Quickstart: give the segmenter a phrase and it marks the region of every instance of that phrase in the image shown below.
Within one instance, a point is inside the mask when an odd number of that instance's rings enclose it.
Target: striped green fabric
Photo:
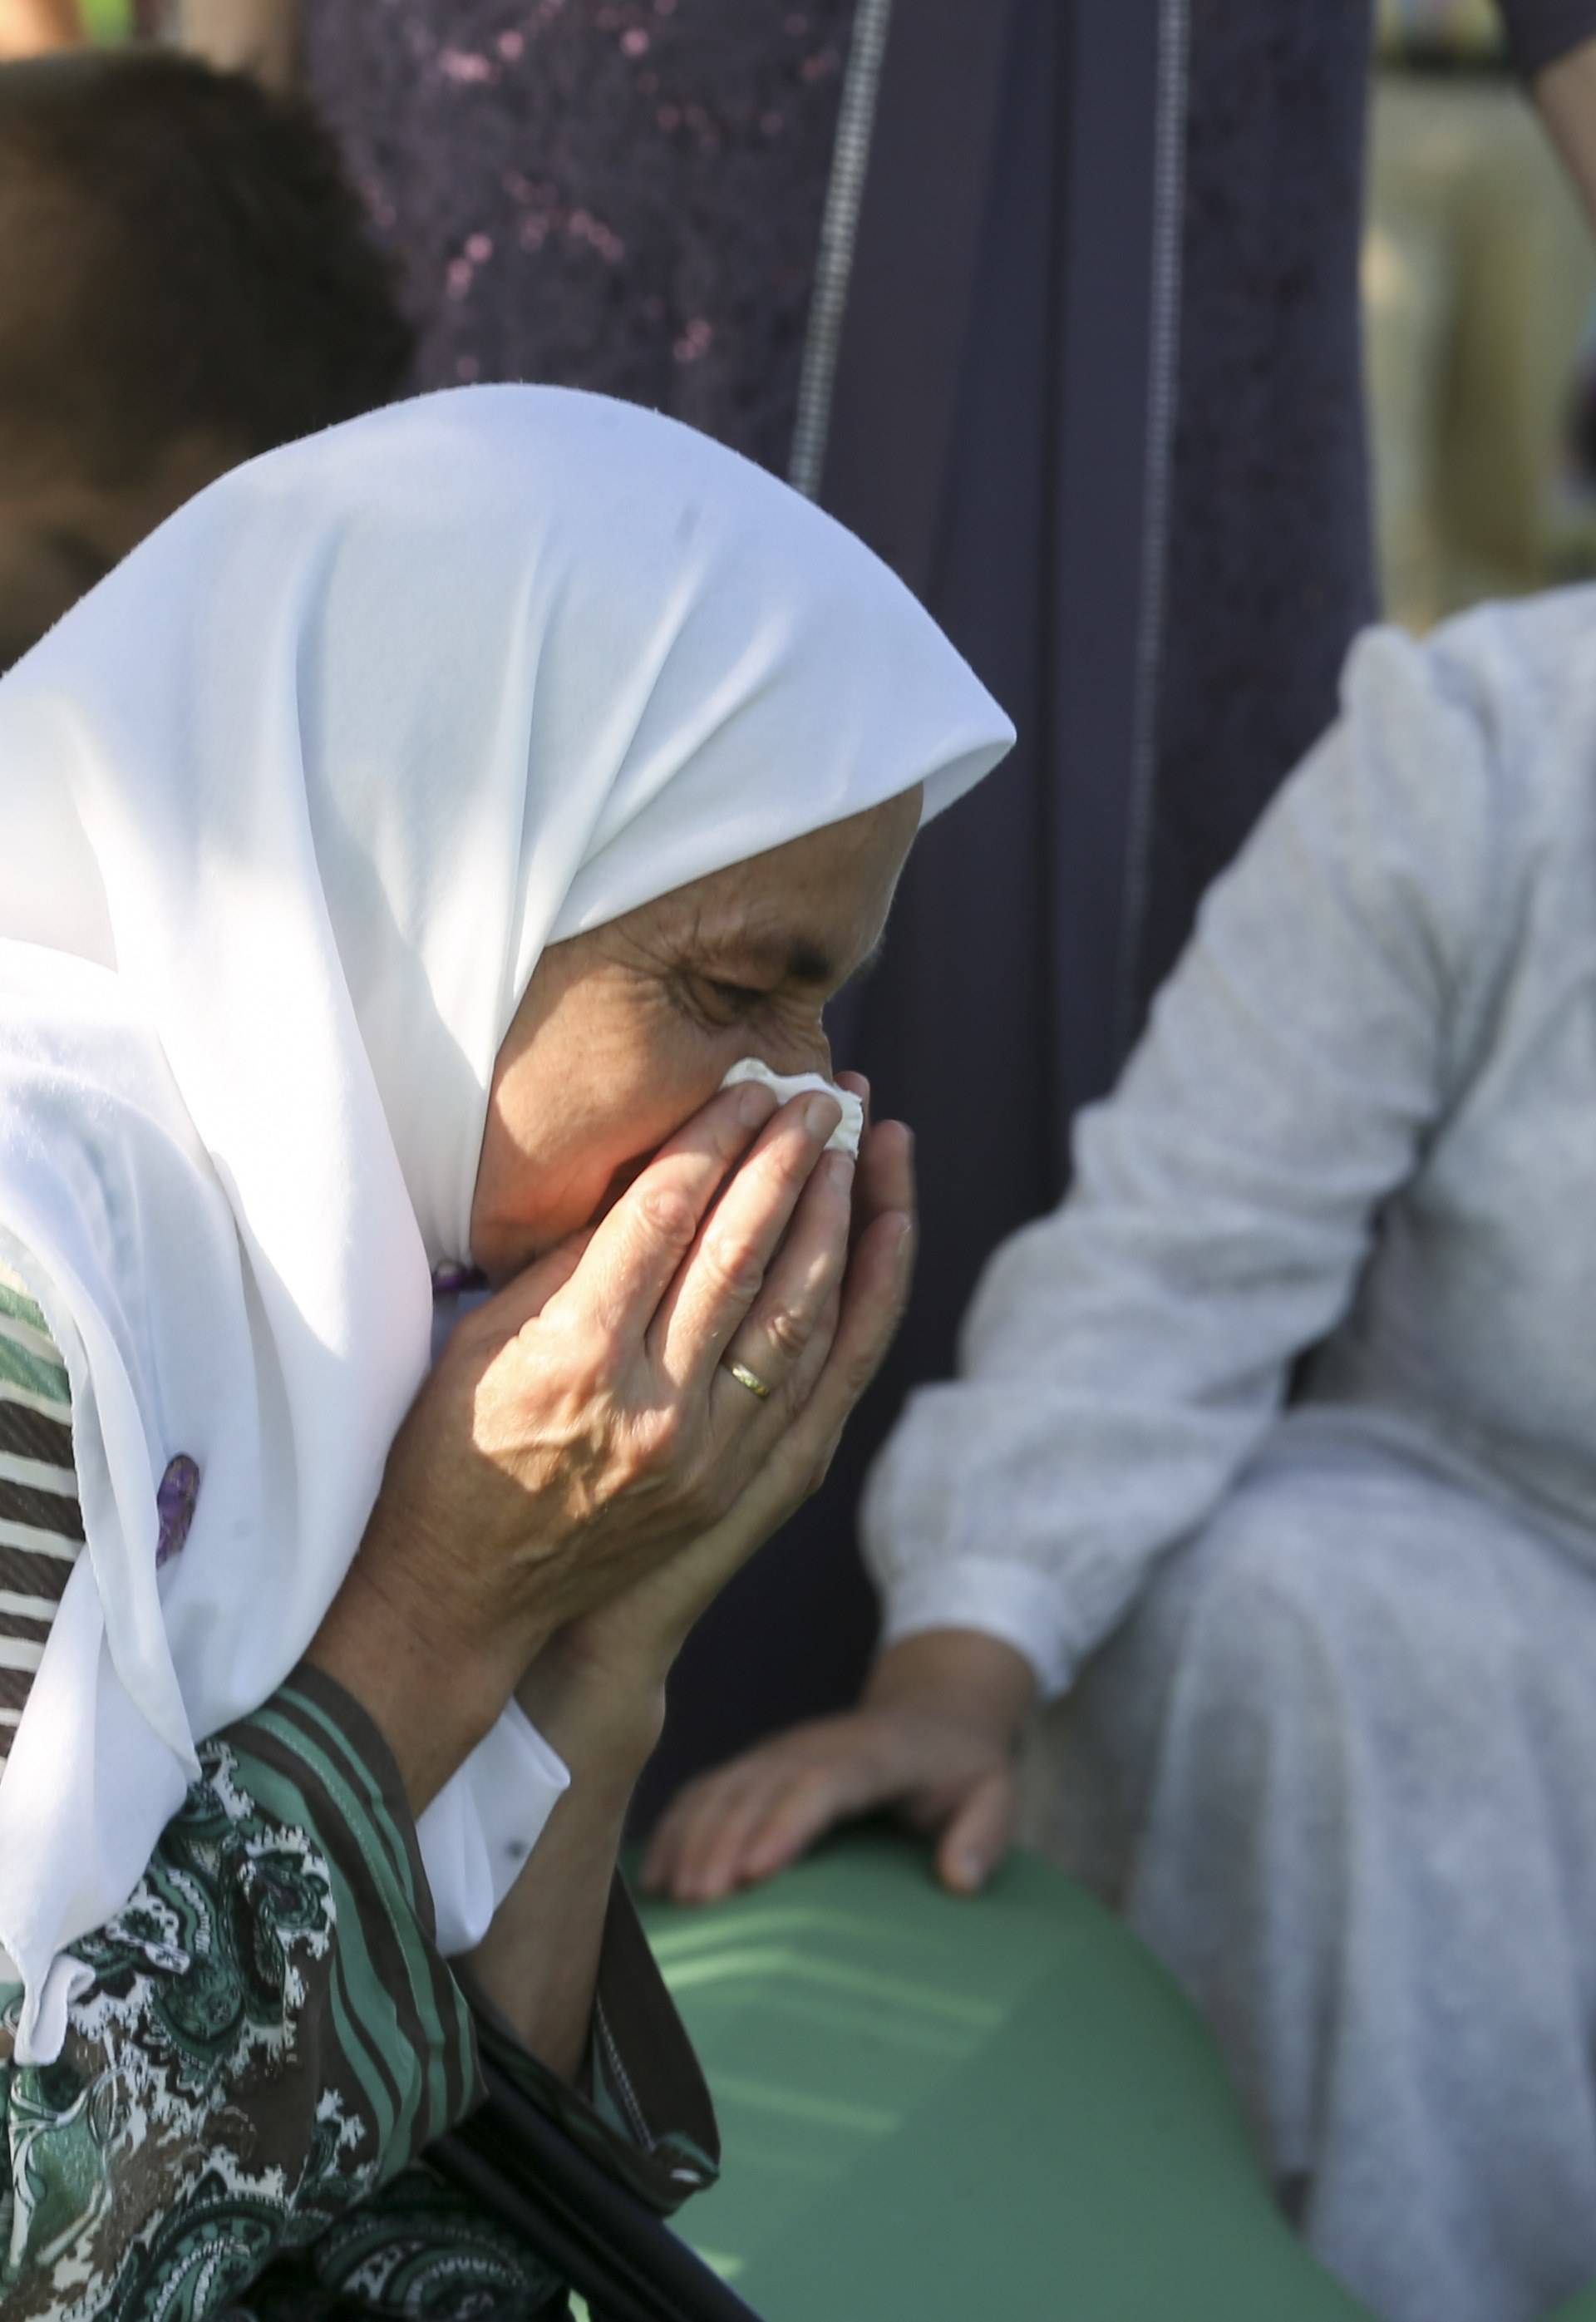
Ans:
[[[0,1268],[0,1761],[4,1760],[24,1707],[64,1586],[84,1543],[73,1458],[68,1373],[39,1306],[16,1275]]]
[[[335,1917],[343,1933],[333,1960],[333,2003],[343,2043],[380,2126],[390,2161],[385,2177],[462,2116],[479,2091],[470,2010],[431,1940],[431,1901],[415,1848],[414,1832],[315,1696],[313,1673],[284,1687],[235,1736],[240,1777],[259,1804],[282,1819],[330,1835],[326,1851]]]
[[[69,1421],[70,1399],[66,1368],[40,1308],[15,1276],[0,1268],[0,1395],[36,1396]]]

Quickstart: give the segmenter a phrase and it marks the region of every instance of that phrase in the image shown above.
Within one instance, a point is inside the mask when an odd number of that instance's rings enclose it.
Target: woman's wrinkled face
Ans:
[[[917,827],[923,795],[917,788],[868,812],[690,883],[599,928],[550,947],[542,956],[496,1063],[472,1208],[472,1259],[497,1283],[601,1214],[659,1147],[714,1094],[732,1064],[752,1054],[782,1074],[832,1070],[822,1011],[878,946],[897,880]]]

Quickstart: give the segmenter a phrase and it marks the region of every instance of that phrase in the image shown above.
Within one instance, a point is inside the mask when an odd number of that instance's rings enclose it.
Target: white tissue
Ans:
[[[863,1129],[863,1110],[861,1099],[816,1073],[780,1076],[756,1056],[741,1059],[727,1073],[722,1084],[725,1088],[746,1082],[757,1082],[770,1088],[782,1102],[810,1090],[832,1096],[842,1108],[842,1120],[828,1141],[827,1149],[842,1150],[857,1158]]]

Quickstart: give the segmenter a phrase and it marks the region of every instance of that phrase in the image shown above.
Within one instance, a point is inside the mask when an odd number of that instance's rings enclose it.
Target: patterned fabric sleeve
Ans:
[[[481,2052],[608,2173],[659,2215],[669,2215],[717,2174],[719,2145],[711,2102],[693,2052],[621,1879],[616,1875],[603,1940],[591,2045],[579,2086],[571,2088],[532,2057],[483,1996],[474,1996]],[[304,2254],[274,2264],[228,2322],[356,2322],[374,2310],[427,2322],[549,2322],[566,2314],[564,2292],[534,2251],[424,2157],[333,2224]],[[502,2119],[490,2108],[488,2126],[497,2136]]]
[[[381,1735],[355,1702],[322,1673],[304,1668],[257,1714],[203,1746],[196,1781],[124,1910],[73,1950],[92,1978],[72,2006],[62,2055],[50,2067],[19,2065],[11,2052],[21,1988],[0,1983],[0,2309],[10,2322],[341,2322],[373,2313],[454,2322],[524,2322],[564,2311],[564,2288],[541,2257],[428,2168],[422,2152],[482,2100],[478,2034],[532,2099],[654,2208],[668,2210],[715,2173],[714,2117],[692,2053],[618,1879],[605,1934],[589,2065],[580,2089],[569,2089],[473,2010],[434,1942],[432,1902],[398,1774]],[[40,1312],[14,1276],[0,1275],[0,1758],[22,1714],[55,1606],[81,1547],[66,1375]],[[161,1487],[162,1545],[178,1544],[199,1484],[190,1462],[176,1460]]]
[[[0,2065],[0,2119],[10,2180],[0,2193],[0,2304],[7,2317],[196,2322],[223,2311],[278,2253],[307,2245],[379,2189],[476,2100],[479,2083],[469,2008],[431,1940],[431,1905],[406,1815],[354,1704],[315,1671],[303,1671],[257,1715],[203,1747],[200,1774],[124,1911],[74,1949],[93,1979],[72,2006],[63,2053],[51,2066]],[[5,2021],[14,2025],[21,1993],[14,1986],[3,1997]]]

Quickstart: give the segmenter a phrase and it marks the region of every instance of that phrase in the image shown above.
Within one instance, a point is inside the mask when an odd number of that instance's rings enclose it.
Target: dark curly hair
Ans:
[[[0,427],[23,432],[32,455],[54,466],[57,454],[100,482],[124,480],[178,432],[213,427],[248,453],[262,451],[385,402],[404,389],[414,342],[389,266],[376,246],[328,134],[306,105],[178,54],[137,49],[54,57],[0,67]]]

